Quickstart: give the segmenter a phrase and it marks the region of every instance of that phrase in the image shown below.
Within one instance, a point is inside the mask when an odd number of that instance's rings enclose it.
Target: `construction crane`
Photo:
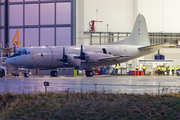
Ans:
[[[98,21],[92,20],[90,26],[91,30],[90,28],[90,31],[95,31],[95,27],[94,26],[95,22],[104,22],[102,21]]]

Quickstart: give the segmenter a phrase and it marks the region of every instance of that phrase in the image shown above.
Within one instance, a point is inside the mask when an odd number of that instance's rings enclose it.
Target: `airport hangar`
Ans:
[[[179,1],[177,0],[170,1],[166,0],[150,0],[152,1],[144,0],[113,0],[113,2],[109,0],[8,0],[0,0],[0,29],[1,27],[0,35],[1,43],[3,48],[13,48],[13,41],[14,37],[18,34],[20,43],[19,47],[38,46],[51,46],[86,45],[102,45],[121,40],[127,37],[131,32],[136,18],[139,13],[143,14],[146,20],[151,45],[152,44],[156,44],[168,42],[171,45],[165,46],[158,51],[152,54],[129,61],[125,63],[121,63],[120,66],[121,67],[127,68],[127,71],[134,69],[137,64],[140,68],[143,64],[147,66],[147,71],[153,72],[153,71],[157,65],[163,65],[172,67],[180,64],[180,56],[178,55],[180,52],[179,46],[180,34],[179,35],[180,29],[178,26],[180,19],[180,9],[178,5]],[[165,56],[165,60],[155,60],[155,55],[160,54]],[[95,29],[92,33],[90,25],[92,20],[95,20]],[[4,61],[7,56],[1,55],[1,65],[4,65]],[[6,53],[9,49],[5,49]]]

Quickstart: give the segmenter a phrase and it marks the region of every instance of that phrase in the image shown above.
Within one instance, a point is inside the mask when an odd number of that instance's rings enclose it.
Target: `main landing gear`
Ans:
[[[24,77],[29,77],[30,69],[28,71],[24,73]]]
[[[86,70],[86,76],[89,77],[93,77],[93,71],[92,70],[88,70],[87,72]]]
[[[29,73],[24,73],[24,77],[29,77]]]
[[[57,77],[58,73],[57,71],[51,71],[50,73],[51,77]]]

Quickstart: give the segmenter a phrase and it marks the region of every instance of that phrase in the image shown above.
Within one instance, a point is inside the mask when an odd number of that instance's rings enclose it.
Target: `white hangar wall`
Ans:
[[[109,24],[109,28],[108,31],[115,32],[131,32],[131,31],[133,27],[136,16],[140,13],[144,15],[146,19],[148,30],[150,32],[180,32],[180,27],[176,26],[179,24],[180,18],[180,6],[179,8],[180,1],[178,0],[127,0],[84,0],[84,31],[88,31],[89,27],[89,22],[92,20],[96,20],[103,21],[103,23],[95,23],[96,27],[96,31],[107,31],[107,24]]]
[[[134,22],[135,18],[133,18],[133,0],[84,0],[84,31],[88,31],[89,29],[89,22],[92,20],[103,21],[102,23],[100,22],[96,22],[95,24],[96,28],[96,31],[101,31],[106,32],[107,30],[107,24],[109,24],[108,31],[115,32],[120,31],[118,32],[131,31],[133,26],[133,20]]]
[[[176,33],[180,32],[180,27],[176,26],[179,24],[180,19],[180,15],[179,10],[180,12],[180,6],[179,8],[180,1],[178,0],[138,0],[137,7],[138,10],[137,11],[138,13],[142,13],[145,17],[146,19],[149,32],[165,32]]]

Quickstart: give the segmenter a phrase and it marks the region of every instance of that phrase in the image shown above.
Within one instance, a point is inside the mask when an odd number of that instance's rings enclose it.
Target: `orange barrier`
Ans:
[[[136,75],[136,71],[132,71],[132,75]]]
[[[143,71],[140,71],[140,75],[143,76]]]
[[[136,71],[136,75],[139,76],[139,71]]]
[[[129,75],[138,76],[143,76],[143,71],[134,71],[130,70],[129,73]]]

